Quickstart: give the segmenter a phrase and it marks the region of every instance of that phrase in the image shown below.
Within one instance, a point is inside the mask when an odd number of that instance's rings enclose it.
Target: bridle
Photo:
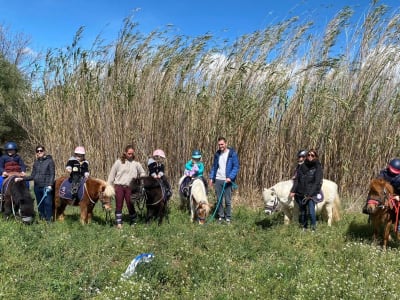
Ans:
[[[112,221],[111,216],[111,209],[106,209],[107,204],[110,208],[111,206],[111,199],[108,200],[110,201],[105,202],[104,198],[104,192],[99,191],[97,200],[93,200],[93,199],[89,193],[86,182],[84,184],[84,191],[86,192],[86,196],[87,194],[91,206],[94,207],[97,201],[100,200],[101,204],[102,202],[102,207],[105,212],[106,216],[105,218],[107,223],[109,220],[110,222]]]
[[[265,205],[265,213],[268,214],[272,214],[276,210],[279,203],[279,200],[275,190],[272,187],[271,190],[273,193],[273,197],[272,204],[269,204]],[[271,202],[270,200],[269,203]]]
[[[367,204],[371,205],[375,205],[377,208],[384,209],[387,207],[387,201],[390,200],[390,195],[387,190],[385,186],[383,189],[383,196],[382,198],[380,194],[379,197],[373,198],[369,196],[368,197]]]

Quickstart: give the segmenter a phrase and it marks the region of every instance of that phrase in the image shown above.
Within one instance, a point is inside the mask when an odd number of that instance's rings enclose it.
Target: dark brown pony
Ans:
[[[63,198],[60,194],[60,188],[63,182],[70,177],[64,176],[56,179],[55,183],[54,208],[54,220],[58,220],[63,221],[65,216],[64,212],[67,205],[76,206],[80,206],[80,220],[82,224],[86,224],[91,222],[93,214],[94,207],[99,199],[102,203],[103,207],[108,211],[112,210],[111,209],[111,198],[115,196],[114,188],[103,180],[91,177],[86,180],[83,187],[83,198],[79,201],[75,201],[71,199]]]
[[[369,213],[373,227],[373,241],[376,242],[381,227],[383,227],[383,248],[386,249],[390,236],[390,232],[392,225],[396,225],[395,230],[397,233],[397,226],[399,206],[398,196],[394,195],[394,190],[391,184],[382,178],[371,179],[368,196],[367,205],[367,212]]]
[[[34,208],[34,200],[30,193],[25,181],[16,181],[14,180],[20,176],[18,175],[10,175],[3,181],[3,198],[1,204],[1,210],[4,214],[4,218],[8,219],[12,215],[17,218],[21,219],[23,223],[27,224],[31,224],[33,222],[35,213]]]
[[[148,223],[153,219],[158,218],[158,224],[161,225],[163,220],[167,213],[167,202],[165,190],[162,184],[160,179],[156,179],[150,176],[146,177],[143,177],[139,179],[132,179],[130,186],[132,191],[132,195],[139,195],[139,197],[144,197],[145,200],[147,213],[146,214],[146,223]]]

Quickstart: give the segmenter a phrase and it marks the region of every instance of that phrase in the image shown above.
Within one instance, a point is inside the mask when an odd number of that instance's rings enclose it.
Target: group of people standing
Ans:
[[[122,228],[123,222],[122,214],[123,204],[125,201],[128,211],[130,220],[130,224],[134,224],[137,216],[134,205],[131,202],[131,190],[129,185],[132,179],[143,177],[146,173],[140,162],[135,161],[135,151],[133,145],[127,145],[120,157],[114,163],[109,174],[107,183],[114,185],[115,191],[116,206],[115,213],[117,228]],[[209,186],[215,185],[217,195],[221,194],[224,187],[223,196],[225,203],[225,207],[221,204],[218,211],[218,220],[223,221],[230,222],[231,218],[231,202],[232,184],[235,180],[240,167],[237,153],[233,148],[227,147],[226,139],[223,136],[218,139],[218,149],[214,156],[213,164],[209,176]],[[165,173],[166,172],[164,162],[166,158],[164,151],[160,149],[156,149],[148,160],[147,164],[149,176],[161,181],[166,193],[166,198],[169,199],[172,194],[172,189]],[[192,152],[192,156],[190,160],[186,162],[185,167],[184,175],[189,178],[200,177],[204,179],[204,166],[201,151],[197,149]]]
[[[131,201],[131,191],[130,184],[132,179],[143,177],[148,175],[160,180],[164,189],[167,200],[172,196],[172,189],[165,174],[165,167],[164,162],[166,156],[163,150],[157,148],[147,162],[148,172],[146,172],[141,163],[135,160],[135,150],[133,145],[127,145],[119,157],[112,165],[107,182],[115,187],[115,216],[117,228],[122,228],[123,221],[122,210],[125,201],[128,210],[130,223],[134,225],[137,215],[134,206]],[[4,178],[15,172],[20,174],[15,180],[25,180],[29,188],[29,181],[34,180],[34,192],[37,203],[40,218],[50,222],[53,216],[53,185],[55,181],[55,163],[52,156],[47,153],[43,144],[35,147],[35,158],[30,175],[26,175],[26,165],[18,153],[18,148],[15,142],[7,142],[4,146],[5,154],[0,157],[0,187],[2,185]],[[232,148],[227,146],[225,137],[218,137],[218,149],[214,155],[212,166],[209,175],[208,185],[204,175],[204,164],[202,160],[201,150],[193,150],[191,159],[185,163],[185,174],[188,178],[199,177],[203,178],[206,187],[215,187],[217,198],[221,202],[218,209],[218,220],[230,223],[232,216],[232,189],[240,167],[237,152]],[[69,179],[71,186],[72,199],[76,200],[79,184],[82,178],[89,178],[89,161],[85,158],[86,152],[84,146],[77,146],[65,165],[65,169],[69,174]]]

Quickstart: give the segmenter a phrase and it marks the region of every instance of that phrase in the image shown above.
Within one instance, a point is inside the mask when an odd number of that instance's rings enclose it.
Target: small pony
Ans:
[[[21,218],[22,222],[26,224],[30,224],[33,222],[35,213],[34,208],[34,200],[30,193],[25,181],[15,181],[15,178],[19,177],[19,174],[11,174],[3,181],[3,197],[1,203],[1,211],[4,212],[4,218],[7,219],[12,215],[17,218]]]
[[[269,188],[264,188],[262,194],[265,207],[265,214],[271,214],[278,208],[282,210],[284,214],[284,224],[288,224],[293,220],[298,220],[299,209],[297,204],[295,206],[293,199],[289,198],[289,194],[293,184],[293,180],[289,180],[285,181],[281,181]],[[327,217],[328,226],[331,226],[332,222],[340,221],[340,200],[338,192],[338,187],[336,183],[327,179],[323,179],[322,190],[323,197],[322,201],[316,204],[316,213],[325,213]]]
[[[384,229],[383,234],[383,249],[386,249],[390,236],[390,231],[393,225],[395,225],[395,232],[397,232],[397,239],[399,239],[399,234],[397,230],[399,211],[400,206],[399,197],[394,194],[394,190],[391,184],[382,178],[376,178],[371,180],[369,188],[367,203],[367,211],[370,216],[373,229],[373,241],[376,242],[380,228],[383,226]]]
[[[165,188],[161,182],[161,179],[156,179],[151,176],[147,176],[145,177],[137,178],[133,178],[130,184],[132,195],[138,195],[131,198],[144,198],[146,205],[146,223],[150,223],[152,219],[158,218],[158,225],[161,225],[164,217],[169,217],[167,216],[168,208],[168,202]]]
[[[113,187],[103,180],[97,178],[89,177],[82,185],[79,193],[81,196],[81,201],[75,201],[62,189],[63,185],[70,178],[67,176],[63,176],[55,180],[54,199],[54,220],[58,220],[63,221],[65,216],[64,212],[67,205],[76,206],[80,206],[80,220],[82,224],[87,224],[91,222],[93,214],[93,209],[99,198],[102,203],[103,207],[107,212],[111,212],[111,198],[115,196],[115,191]]]
[[[202,178],[194,178],[191,182],[189,192],[189,197],[183,194],[180,189],[181,207],[186,206],[184,202],[189,202],[191,216],[190,218],[193,223],[198,219],[199,224],[205,224],[210,212],[210,208],[208,200],[205,186]],[[179,181],[179,185],[180,187],[183,181],[186,176],[183,176]]]

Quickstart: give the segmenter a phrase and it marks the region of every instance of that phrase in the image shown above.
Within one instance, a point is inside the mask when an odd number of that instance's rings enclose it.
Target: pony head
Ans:
[[[114,187],[109,184],[105,182],[103,183],[106,184],[102,186],[102,197],[100,197],[103,207],[106,211],[110,211],[112,209],[111,204],[111,199],[115,196],[115,192]]]
[[[199,224],[204,225],[209,215],[210,210],[209,203],[207,202],[200,202],[196,210],[196,212]]]
[[[393,188],[391,184],[385,180],[381,178],[371,179],[367,202],[367,212],[370,214],[374,214],[381,209],[389,205],[390,199],[394,192]]]
[[[270,189],[264,188],[262,195],[263,196],[264,204],[264,212],[268,215],[270,215],[277,210],[279,202],[278,197],[274,189]]]

